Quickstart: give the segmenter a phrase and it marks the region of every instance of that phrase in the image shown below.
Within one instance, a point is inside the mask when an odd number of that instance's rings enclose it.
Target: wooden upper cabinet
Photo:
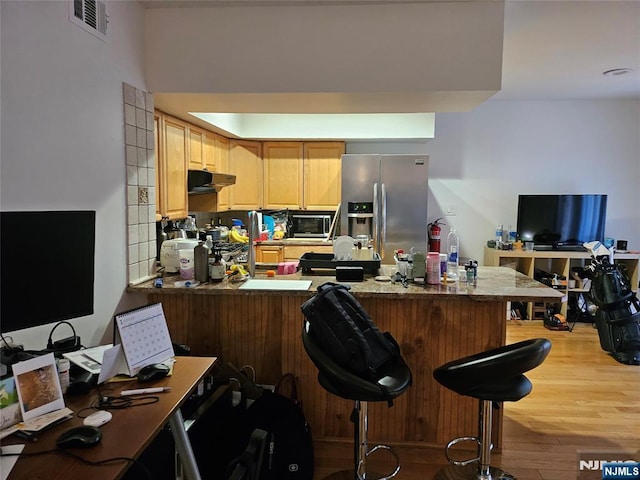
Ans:
[[[188,168],[199,170],[203,169],[203,154],[204,134],[203,130],[190,124],[188,131],[189,144],[188,159]]]
[[[345,152],[345,142],[305,142],[304,147],[304,208],[311,210],[334,210],[341,202],[341,157]]]
[[[205,131],[203,136],[202,153],[202,168],[211,172],[216,171],[216,139],[217,135],[211,132]]]
[[[264,179],[264,208],[270,209],[279,208],[286,208],[298,210],[303,208],[303,185],[304,181],[303,168],[303,144],[299,142],[263,142]]]
[[[217,135],[215,141],[215,172],[231,174],[229,163],[230,147],[230,143],[228,138]],[[222,211],[230,209],[230,193],[231,185],[223,188],[217,194],[217,210]]]
[[[162,215],[174,219],[181,219],[186,217],[188,213],[187,188],[187,158],[189,145],[188,138],[188,124],[181,120],[168,116],[162,116],[160,123],[160,176],[159,180],[162,199],[159,203],[162,207]]]
[[[229,161],[229,173],[236,176],[236,184],[222,189],[229,189],[229,209],[236,210],[250,210],[262,208],[263,190],[263,183],[262,152],[261,143],[256,141],[230,140]]]
[[[235,175],[236,181],[235,185],[224,187],[216,194],[212,194],[206,198],[207,211],[270,209],[288,208],[294,210],[334,210],[341,201],[341,158],[345,150],[345,142],[264,142],[230,139],[156,110],[154,114],[155,130],[156,179],[156,220],[164,216],[174,220],[186,218],[190,207],[187,192],[187,169],[205,169],[210,171]],[[201,209],[204,198],[200,198],[199,204]]]
[[[161,221],[163,214],[163,209],[164,195],[161,191],[162,184],[161,180],[161,166],[159,157],[161,153],[160,144],[161,127],[160,126],[161,120],[160,115],[156,112],[154,112],[154,159],[155,181],[155,195],[154,195],[156,210],[156,221]]]
[[[341,158],[345,150],[345,142],[264,142],[263,147],[264,171],[264,208],[289,208],[295,210],[333,210],[341,203]]]
[[[215,165],[215,171],[222,173],[229,173],[229,157],[230,143],[229,139],[220,135],[216,135],[215,142],[215,155],[214,159]]]

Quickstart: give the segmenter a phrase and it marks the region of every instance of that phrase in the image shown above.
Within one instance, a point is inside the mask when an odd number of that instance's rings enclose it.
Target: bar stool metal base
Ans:
[[[452,465],[445,467],[438,472],[433,480],[515,480],[514,476],[496,467],[490,466],[490,456],[493,446],[491,442],[492,410],[493,406],[493,402],[488,400],[481,400],[479,403],[479,437],[460,437],[450,441],[445,450],[445,454],[448,460]],[[452,458],[449,453],[450,448],[463,441],[473,441],[477,443],[477,457],[462,461],[457,461]]]
[[[354,470],[344,470],[336,472],[324,477],[322,480],[353,480],[358,478],[355,474]],[[383,478],[382,474],[375,472],[367,472],[366,476],[366,480],[377,480]]]
[[[440,470],[434,478],[434,480],[516,480],[516,477],[496,467],[489,467],[489,476],[480,474],[476,464],[470,464],[463,467],[451,465]]]
[[[400,469],[400,461],[396,452],[389,446],[380,444],[369,448],[368,437],[368,403],[364,401],[355,400],[351,418],[354,423],[354,465],[355,469],[350,471],[352,477],[338,477],[334,480],[345,478],[349,478],[355,480],[389,480],[395,477],[398,473]],[[367,457],[379,450],[387,450],[393,457],[396,464],[392,472],[386,475],[382,475],[367,471]],[[341,474],[344,472],[337,472]]]

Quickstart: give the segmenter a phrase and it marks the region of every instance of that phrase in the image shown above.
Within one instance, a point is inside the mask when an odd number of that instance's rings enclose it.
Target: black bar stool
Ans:
[[[367,402],[388,402],[391,406],[392,400],[404,392],[411,385],[411,373],[406,364],[400,363],[388,366],[375,381],[369,381],[353,374],[341,366],[322,350],[309,330],[309,322],[305,321],[302,334],[303,344],[308,355],[318,369],[318,380],[321,386],[330,393],[345,399],[354,400],[355,403],[351,418],[354,423],[354,471],[349,473],[339,472],[329,477],[344,478],[350,476],[355,480],[367,480],[371,479],[366,470],[366,460],[369,455],[378,450],[383,449],[389,451],[395,459],[396,463],[395,469],[387,476],[379,477],[379,480],[386,480],[395,477],[400,469],[399,457],[393,449],[386,445],[377,445],[370,449],[368,445],[367,428],[368,424],[367,407]]]
[[[440,470],[436,476],[435,480],[463,480],[474,479],[481,480],[516,479],[512,475],[490,465],[492,413],[494,402],[518,401],[530,393],[533,386],[524,373],[540,365],[545,359],[551,349],[551,342],[543,337],[500,347],[449,362],[435,369],[432,375],[439,383],[461,395],[469,396],[480,400],[479,419],[479,431],[477,437],[460,437],[448,442],[445,452],[448,461],[453,464]],[[463,441],[473,441],[477,443],[477,457],[462,461],[454,460],[449,454],[449,448]],[[477,462],[477,467],[472,466]]]

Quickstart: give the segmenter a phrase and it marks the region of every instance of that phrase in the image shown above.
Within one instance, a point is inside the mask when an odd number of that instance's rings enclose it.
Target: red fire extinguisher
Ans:
[[[439,218],[434,221],[428,224],[429,251],[430,252],[440,252],[441,229],[440,225],[444,225],[444,223],[439,221],[443,218]]]

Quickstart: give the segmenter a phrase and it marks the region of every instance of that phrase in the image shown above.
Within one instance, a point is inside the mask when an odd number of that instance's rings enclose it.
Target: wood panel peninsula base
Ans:
[[[467,287],[465,283],[433,286],[411,285],[407,288],[366,278],[364,282],[352,283],[352,291],[382,331],[390,331],[398,342],[413,374],[413,385],[388,408],[385,403],[370,403],[369,408],[369,437],[371,442],[420,447],[442,447],[453,437],[476,434],[478,421],[477,401],[456,394],[440,386],[432,377],[432,370],[450,360],[505,344],[507,301],[557,301],[562,294],[511,269],[502,267],[479,267],[477,286]],[[258,383],[273,384],[285,373],[293,371],[299,382],[299,394],[315,440],[347,442],[352,440],[352,424],[349,420],[353,403],[329,394],[318,384],[316,368],[308,358],[302,345],[301,334],[304,319],[300,306],[323,282],[335,280],[335,276],[303,275],[299,273],[275,278],[312,280],[309,291],[253,290],[238,290],[239,284],[225,281],[217,284],[206,284],[193,288],[175,288],[173,278],[165,278],[163,289],[156,289],[151,281],[128,288],[128,292],[144,294],[149,302],[162,302],[172,339],[190,345],[193,355],[209,355],[238,366],[249,365],[255,367]],[[502,442],[502,411],[498,410],[494,418],[494,444],[499,449]]]

